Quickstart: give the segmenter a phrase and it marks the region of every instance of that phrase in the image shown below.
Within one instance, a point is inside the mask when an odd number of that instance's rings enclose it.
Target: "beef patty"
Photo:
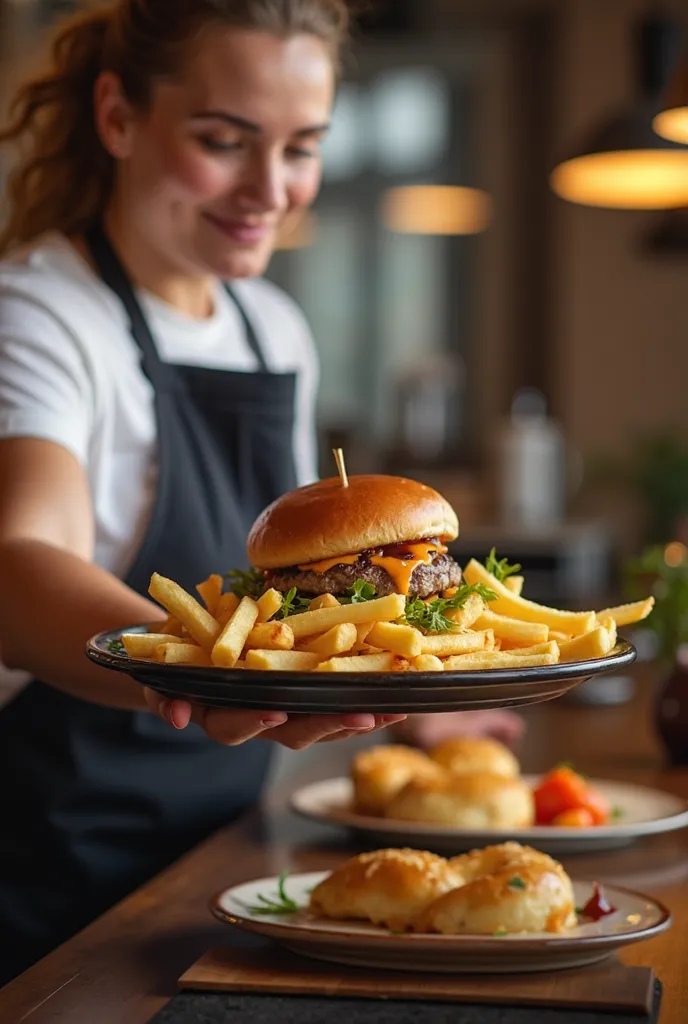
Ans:
[[[396,584],[384,568],[373,564],[362,557],[357,563],[336,565],[324,572],[301,571],[296,567],[272,571],[266,574],[266,588],[274,588],[284,593],[295,587],[301,592],[314,595],[329,593],[342,596],[360,578],[373,585],[379,598],[397,592]],[[460,566],[448,555],[440,553],[430,565],[418,564],[411,575],[409,586],[409,596],[425,598],[460,584],[462,576]]]

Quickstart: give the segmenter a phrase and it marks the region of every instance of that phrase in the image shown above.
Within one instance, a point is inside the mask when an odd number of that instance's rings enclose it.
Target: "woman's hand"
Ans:
[[[403,722],[393,726],[392,732],[396,741],[415,745],[425,749],[429,749],[449,739],[463,737],[490,737],[512,746],[522,737],[526,727],[524,719],[514,712],[503,710],[479,710],[466,712],[457,712],[411,716]]]
[[[405,715],[376,715],[365,713],[342,715],[321,715],[299,714],[290,716],[283,712],[212,708],[206,708],[183,701],[165,699],[154,691],[146,689],[145,696],[148,708],[177,730],[184,730],[192,721],[202,727],[210,738],[221,744],[235,746],[255,738],[270,740],[293,750],[302,750],[316,743],[345,739],[355,735],[369,733],[404,721]]]

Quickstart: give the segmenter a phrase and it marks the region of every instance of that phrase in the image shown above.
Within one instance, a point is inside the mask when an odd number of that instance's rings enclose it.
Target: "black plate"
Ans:
[[[514,707],[543,702],[560,696],[594,676],[629,666],[636,658],[635,648],[625,640],[619,642],[612,653],[601,659],[543,667],[435,673],[307,673],[237,670],[159,664],[130,658],[124,653],[114,653],[108,647],[124,633],[147,632],[146,627],[138,626],[100,633],[88,642],[86,652],[89,658],[102,667],[129,674],[139,682],[168,697],[174,697],[213,707],[229,707],[309,713],[419,713]]]

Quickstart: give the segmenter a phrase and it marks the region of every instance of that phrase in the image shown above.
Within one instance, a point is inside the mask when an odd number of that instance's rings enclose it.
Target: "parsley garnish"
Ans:
[[[301,908],[292,898],[287,895],[285,888],[285,881],[289,874],[288,870],[279,875],[278,884],[278,891],[274,896],[268,897],[262,894],[257,894],[259,905],[246,907],[253,915],[274,915],[295,913]]]
[[[275,616],[275,619],[285,619],[288,617],[308,610],[310,606],[310,599],[299,596],[298,591],[296,587],[292,587],[284,596],[283,604]]]
[[[377,594],[376,589],[373,585],[360,578],[355,581],[353,586],[347,589],[347,596],[338,598],[340,604],[355,604],[364,603],[369,601],[375,599]]]
[[[263,595],[265,587],[265,581],[264,574],[258,569],[252,568],[247,571],[236,569],[231,570],[225,574],[225,580],[229,581],[229,591],[238,597],[242,598],[247,596],[256,599]]]
[[[584,916],[584,908],[582,907],[575,907],[575,912],[577,916]]]
[[[463,607],[470,596],[476,594],[483,598],[486,602],[495,600],[497,595],[482,583],[470,585],[465,584],[457,588],[456,594],[450,598],[438,598],[428,603],[419,598],[409,598],[406,605],[405,618],[406,623],[415,627],[425,633],[442,633],[451,632],[457,629],[457,624],[447,617],[446,613]]]
[[[625,813],[623,808],[619,806],[614,806],[611,810],[611,818],[613,821],[617,821],[623,818]]]
[[[496,556],[496,550],[493,546],[485,562],[485,566],[488,572],[495,576],[498,581],[502,582],[509,576],[519,573],[521,569],[521,564],[516,564],[510,565],[506,558],[498,560]]]
[[[494,937],[500,937],[505,936],[509,934],[506,928],[500,927],[493,932]]]
[[[522,878],[515,876],[507,883],[509,888],[517,890],[526,890],[526,884]]]
[[[107,648],[111,653],[120,654],[126,653],[126,650],[121,640],[122,639],[113,639],[107,644]]]

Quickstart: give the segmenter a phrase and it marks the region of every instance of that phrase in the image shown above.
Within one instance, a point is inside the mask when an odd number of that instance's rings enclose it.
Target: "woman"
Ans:
[[[344,0],[119,0],[68,22],[56,39],[51,68],[20,91],[4,141],[20,143],[23,152],[8,183],[9,217],[0,241],[0,646],[5,666],[23,670],[30,681],[0,713],[0,981],[11,978],[169,862],[257,800],[274,742],[296,749],[397,723],[402,716],[299,716],[249,711],[209,711],[159,699],[128,678],[96,669],[82,655],[85,638],[108,627],[162,618],[145,593],[155,570],[191,588],[211,572],[244,564],[245,533],[256,514],[279,494],[316,476],[312,420],[317,371],[311,340],[301,314],[283,294],[260,279],[285,221],[313,202],[320,180],[320,144],[330,119],[338,57],[349,22]]]

